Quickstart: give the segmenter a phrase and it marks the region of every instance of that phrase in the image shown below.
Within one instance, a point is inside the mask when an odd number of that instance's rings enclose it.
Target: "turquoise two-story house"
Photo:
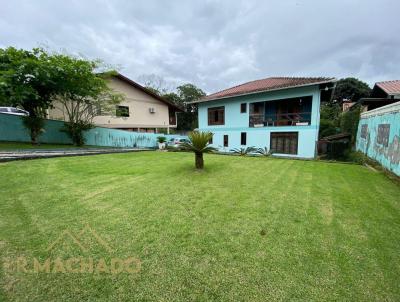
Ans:
[[[304,158],[314,158],[317,153],[317,144],[318,138],[321,102],[328,101],[332,96],[336,80],[332,78],[311,78],[274,77],[265,79],[253,81],[211,94],[197,101],[198,109],[199,131],[209,131],[213,133],[212,146],[222,151],[228,152],[236,148],[254,147],[259,148],[267,148],[272,151],[274,155]]]

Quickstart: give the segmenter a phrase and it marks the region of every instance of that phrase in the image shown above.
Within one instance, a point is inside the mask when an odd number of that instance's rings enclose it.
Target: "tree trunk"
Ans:
[[[37,135],[38,137],[36,129],[32,129],[30,130],[31,144],[34,145],[38,145],[37,140]]]
[[[203,169],[204,166],[203,153],[197,153],[196,151],[195,156],[195,163],[196,169]]]

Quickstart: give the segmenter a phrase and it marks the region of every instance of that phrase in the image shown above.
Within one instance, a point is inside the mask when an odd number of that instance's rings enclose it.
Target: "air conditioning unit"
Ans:
[[[151,113],[155,113],[156,112],[155,108],[151,107],[150,109],[149,107],[149,112]]]

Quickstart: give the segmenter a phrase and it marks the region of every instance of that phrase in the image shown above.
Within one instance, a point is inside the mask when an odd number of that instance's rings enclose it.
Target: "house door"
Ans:
[[[295,155],[298,154],[298,132],[273,132],[271,133],[270,142],[270,150],[275,153],[284,154],[291,154]]]

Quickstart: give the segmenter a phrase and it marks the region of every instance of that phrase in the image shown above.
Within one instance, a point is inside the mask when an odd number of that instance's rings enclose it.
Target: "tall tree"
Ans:
[[[168,93],[173,90],[174,85],[170,82],[166,81],[163,77],[155,74],[143,74],[138,77],[139,82],[143,83],[144,86],[151,91],[159,95],[163,95]]]
[[[177,127],[178,130],[192,130],[198,127],[198,108],[197,104],[191,103],[205,96],[207,94],[199,88],[192,84],[185,84],[178,87],[177,88],[178,95],[181,101],[180,105],[186,110],[179,115]]]
[[[23,118],[24,125],[30,130],[31,142],[36,145],[38,137],[42,131],[44,124],[44,118],[53,98],[58,93],[60,88],[55,78],[58,71],[56,66],[52,65],[49,61],[49,56],[43,49],[37,48],[30,51],[9,47],[5,49],[0,49],[0,103],[7,106],[13,106],[23,108],[29,112],[29,116]]]
[[[55,101],[56,104],[61,104],[65,122],[64,130],[70,137],[75,145],[79,146],[84,144],[84,131],[94,127],[93,118],[99,114],[110,113],[115,110],[115,105],[119,103],[123,100],[122,94],[116,93],[107,85],[106,78],[115,73],[113,72],[99,74],[95,72],[101,65],[101,61],[92,61],[61,54],[55,54],[49,59],[52,65],[57,66],[59,71],[56,78],[60,88]]]
[[[349,77],[349,78],[340,79],[336,84],[334,95],[332,99],[337,101],[340,105],[344,99],[349,99],[353,101],[353,102],[357,102],[360,98],[369,96],[371,92],[371,89],[368,84],[358,79]]]
[[[178,119],[177,130],[193,130],[198,127],[197,115],[198,109],[197,104],[192,104],[192,102],[198,100],[206,95],[204,91],[192,84],[188,83],[177,87],[175,92],[171,92],[163,94],[162,97],[171,102],[179,106],[184,109],[184,112],[178,114]]]

